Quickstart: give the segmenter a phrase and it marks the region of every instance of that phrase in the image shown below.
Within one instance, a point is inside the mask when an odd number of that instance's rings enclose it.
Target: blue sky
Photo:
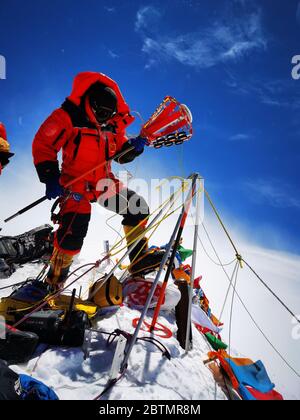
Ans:
[[[299,168],[300,164],[300,81],[291,79],[292,57],[300,52],[300,4],[298,0],[283,1],[279,0],[220,0],[212,2],[208,0],[166,0],[162,1],[42,0],[1,0],[0,52],[7,60],[7,79],[0,81],[0,120],[6,123],[12,147],[17,154],[30,156],[32,139],[39,126],[51,111],[60,105],[70,91],[73,77],[80,71],[90,70],[104,72],[116,80],[132,110],[138,110],[147,119],[165,95],[170,94],[190,107],[194,116],[194,138],[184,146],[160,151],[150,150],[143,156],[138,175],[143,176],[141,168],[158,161],[164,168],[162,176],[187,174],[192,171],[199,171],[205,178],[207,187],[219,208],[229,217],[245,225],[256,240],[264,245],[296,253],[300,253],[300,227],[298,218],[300,206]],[[10,169],[19,171],[17,158]],[[131,129],[137,132],[138,124]]]

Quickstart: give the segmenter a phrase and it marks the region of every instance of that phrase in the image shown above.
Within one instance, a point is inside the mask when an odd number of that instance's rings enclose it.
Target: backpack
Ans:
[[[0,400],[20,400],[21,392],[21,386],[19,376],[8,367],[4,361],[0,360]]]
[[[90,327],[88,316],[84,311],[73,311],[65,313],[63,310],[47,310],[43,311],[38,311],[29,316],[19,327],[23,331],[27,331],[34,332],[39,338],[40,342],[52,345],[61,345],[73,347],[78,347],[82,346],[84,341],[85,329]]]
[[[0,358],[11,364],[27,363],[36,350],[39,341],[39,337],[35,333],[29,332],[20,331],[13,328],[5,324],[5,336],[2,340],[0,336]]]

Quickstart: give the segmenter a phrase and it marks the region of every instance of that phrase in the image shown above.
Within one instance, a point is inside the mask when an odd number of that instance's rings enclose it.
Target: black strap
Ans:
[[[145,336],[147,337],[141,337],[137,338],[137,341],[143,341],[151,343],[161,351],[163,356],[167,357],[169,361],[170,359],[171,361],[171,357],[170,353],[166,347],[158,340],[153,337],[149,337]],[[131,339],[133,335],[124,331],[119,329],[115,329],[112,333],[108,333],[102,332],[100,333],[108,334],[109,336],[107,340],[107,346],[108,346],[114,342],[116,338],[120,336],[121,334],[127,341],[127,342]]]
[[[81,141],[81,131],[79,130],[77,135],[76,136],[74,140],[75,147],[73,155],[73,162],[76,159],[79,149]]]
[[[141,337],[137,339],[137,340],[151,343],[157,347],[168,360],[171,360],[171,356],[170,353],[166,347],[159,341],[153,337]]]
[[[55,211],[61,202],[62,198],[63,197],[58,197],[51,208],[51,220],[54,224],[59,223],[60,213],[61,212],[55,213]]]
[[[109,140],[106,134],[105,139],[105,155],[106,161],[109,161],[110,160],[109,151]]]
[[[111,345],[115,340],[115,339],[121,335],[129,342],[133,335],[127,332],[120,329],[115,329],[113,332],[109,333],[110,332],[91,330],[94,332],[101,334],[108,335],[107,346]],[[162,353],[162,355],[168,358],[168,360],[171,360],[171,355],[167,348],[158,340],[153,337],[139,337],[137,340],[151,343],[157,347]],[[110,380],[105,388],[99,395],[94,398],[94,400],[99,400],[106,393],[119,381],[120,381],[125,374],[127,369],[127,365],[126,365],[118,378]]]

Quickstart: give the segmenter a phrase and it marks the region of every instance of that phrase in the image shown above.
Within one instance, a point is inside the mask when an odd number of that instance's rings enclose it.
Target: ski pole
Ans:
[[[130,147],[130,148],[125,151],[126,152],[121,152],[115,155],[108,160],[98,165],[84,173],[79,176],[65,185],[64,188],[66,189],[68,188],[88,175],[95,171],[99,169],[108,163],[113,161],[114,159],[118,159],[122,157],[126,154],[134,149],[134,147]],[[28,211],[37,206],[48,199],[44,196],[42,197],[31,204],[22,209],[13,215],[4,220],[5,224],[6,223],[12,220]]]
[[[200,214],[200,195],[201,191],[200,189],[196,196],[196,215],[194,233],[193,253],[192,256],[192,270],[190,279],[189,290],[188,314],[186,333],[185,350],[187,354],[190,349],[190,345],[189,340],[190,342],[191,324],[191,316],[192,306],[193,292],[195,276],[196,268],[197,255],[198,239],[199,222]]]
[[[172,269],[173,265],[180,242],[184,228],[186,220],[194,194],[195,194],[196,183],[199,175],[195,174],[192,181],[192,187],[185,206],[182,211],[181,218],[181,222],[173,248],[172,252],[165,277],[162,285],[159,297],[154,313],[150,329],[150,331],[153,331],[155,327],[159,314],[162,303],[164,298],[167,285]]]
[[[182,212],[179,217],[169,242],[167,246],[166,251],[160,265],[158,272],[150,290],[148,296],[147,300],[137,326],[133,335],[130,341],[128,349],[124,357],[121,367],[121,371],[125,370],[132,350],[137,340],[138,335],[143,322],[150,305],[152,299],[159,280],[164,267],[168,259],[177,233],[183,218],[186,212]],[[190,198],[192,192],[193,186],[191,186],[188,196]],[[199,176],[193,173],[189,178],[194,179],[195,176]],[[185,205],[186,207],[187,199]]]

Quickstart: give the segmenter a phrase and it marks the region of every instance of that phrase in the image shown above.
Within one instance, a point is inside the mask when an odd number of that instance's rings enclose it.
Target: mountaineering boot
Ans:
[[[0,279],[10,277],[16,269],[18,264],[22,264],[41,259],[39,258],[48,259],[53,250],[52,243],[51,233],[53,229],[50,225],[43,225],[17,236],[0,236]]]
[[[13,265],[9,266],[3,258],[0,258],[0,279],[5,279],[11,276],[11,274],[15,271]]]
[[[53,291],[58,290],[62,288],[66,280],[73,260],[73,256],[65,253],[55,248],[52,256],[50,262],[50,267],[47,276],[46,281],[49,285]]]
[[[155,270],[160,264],[164,255],[164,251],[159,250],[155,249],[149,249],[148,244],[148,239],[142,235],[145,233],[145,224],[140,224],[134,227],[125,225],[124,230],[128,248],[138,239],[143,238],[136,245],[129,255],[130,262],[131,262],[129,271],[133,274],[137,274],[142,275],[149,273]]]

